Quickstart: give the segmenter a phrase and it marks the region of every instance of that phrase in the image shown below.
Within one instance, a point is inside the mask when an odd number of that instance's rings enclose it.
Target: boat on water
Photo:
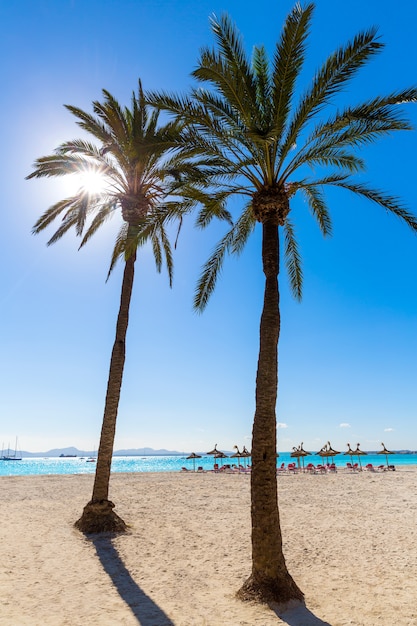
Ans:
[[[17,454],[17,438],[16,436],[16,441],[14,453],[12,451],[9,446],[6,451],[2,445],[2,452],[0,458],[1,461],[18,461],[22,460],[22,456]]]
[[[95,463],[97,460],[96,449],[94,448],[93,454],[89,455],[87,459],[86,460],[87,463]]]

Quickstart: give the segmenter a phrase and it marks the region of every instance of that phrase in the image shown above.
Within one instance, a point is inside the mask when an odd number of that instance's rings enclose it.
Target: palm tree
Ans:
[[[106,183],[100,191],[91,193],[83,187],[72,197],[59,201],[42,215],[33,228],[33,233],[40,233],[58,217],[63,216],[62,223],[47,244],[56,243],[68,230],[74,228],[77,235],[82,237],[80,249],[110,217],[121,212],[123,224],[117,236],[110,264],[109,275],[120,257],[125,263],[116,332],[111,358],[100,443],[98,452],[93,494],[76,525],[83,532],[122,531],[126,526],[123,520],[113,511],[114,505],[108,498],[112,454],[125,358],[126,337],[137,250],[147,242],[151,242],[158,272],[165,257],[171,285],[173,266],[171,249],[165,226],[174,213],[175,200],[167,200],[168,195],[178,190],[183,164],[175,147],[181,132],[179,125],[172,122],[158,128],[158,112],[150,109],[146,102],[140,81],[137,96],[133,94],[131,108],[122,108],[113,96],[104,90],[104,102],[93,101],[94,116],[73,106],[66,107],[78,119],[77,124],[99,142],[99,146],[82,139],[67,142],[59,146],[52,155],[39,158],[35,163],[34,170],[27,178],[56,177],[72,174],[99,173]]]
[[[297,4],[286,19],[271,62],[263,47],[255,47],[251,60],[246,55],[240,34],[227,15],[211,20],[217,47],[202,49],[193,77],[203,85],[192,90],[190,95],[178,96],[160,92],[152,94],[153,105],[172,113],[187,124],[194,150],[218,158],[217,176],[212,179],[211,206],[224,205],[233,195],[242,199],[242,211],[233,226],[219,242],[204,268],[196,289],[195,307],[202,312],[214,289],[226,254],[240,253],[258,222],[262,231],[262,260],[265,279],[264,303],[260,323],[260,344],[256,383],[256,405],[252,436],[251,509],[252,523],[252,572],[237,594],[240,598],[285,603],[290,600],[302,600],[303,595],[289,573],[283,555],[276,482],[276,408],[278,377],[277,367],[280,320],[278,277],[281,239],[292,291],[297,299],[301,299],[302,287],[301,259],[290,214],[295,196],[301,194],[325,237],[331,233],[331,220],[324,192],[325,188],[338,187],[370,200],[398,217],[416,232],[417,220],[396,198],[355,179],[354,175],[365,169],[365,163],[357,154],[360,148],[396,130],[407,130],[411,128],[398,105],[417,100],[417,89],[408,89],[370,99],[357,105],[335,110],[334,98],[382,47],[374,29],[359,33],[352,40],[328,57],[300,97],[298,87],[314,5],[301,6]]]

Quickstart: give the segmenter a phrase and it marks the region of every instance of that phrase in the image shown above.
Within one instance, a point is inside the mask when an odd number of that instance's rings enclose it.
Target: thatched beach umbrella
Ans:
[[[348,449],[344,454],[345,455],[350,455],[351,459],[351,463],[353,464],[353,455],[355,454],[353,450],[351,449],[350,444],[351,443],[347,443]]]
[[[241,459],[242,457],[242,452],[240,452],[238,446],[236,445],[235,444],[234,449],[236,449],[236,452],[231,455],[230,454],[230,458],[234,458]]]
[[[213,450],[210,451],[205,454],[210,455],[212,455],[214,458],[215,459],[218,454],[224,454],[217,450],[217,443],[216,443]],[[217,462],[214,459],[214,464]]]
[[[303,468],[304,470],[304,460],[306,456],[311,455],[311,453],[304,450],[303,447],[303,442],[302,442],[299,447],[293,447],[293,451],[290,456],[293,458],[297,458],[298,467],[300,468],[300,457],[302,460]]]
[[[303,443],[302,441],[299,447],[299,452],[300,450],[303,466],[304,469],[304,461],[305,457],[311,455],[311,453],[307,451],[305,451],[303,447]]]
[[[210,455],[214,455],[218,454],[219,451],[217,449],[217,443],[216,443],[213,450],[210,451],[205,454]]]
[[[291,458],[296,458],[297,460],[298,467],[299,469],[301,468],[300,461],[301,454],[300,450],[296,447],[293,447],[293,450],[290,455]]]
[[[245,459],[244,462],[246,468],[246,459],[247,459],[251,457],[251,452],[248,451],[245,446],[244,446],[241,454],[243,459]]]
[[[339,452],[341,451],[337,451],[332,448],[330,442],[328,442],[328,446],[327,451],[329,456],[333,457],[341,453]]]
[[[340,454],[340,452],[335,450],[331,447],[330,441],[328,441],[321,449],[317,454],[317,455],[323,457],[321,458],[326,458],[327,462],[328,463],[329,463],[329,459],[330,457],[334,457],[339,454]]]
[[[354,452],[354,456],[358,456],[359,463],[360,467],[361,470],[362,468],[361,461],[360,457],[363,455],[367,455],[367,453],[359,449],[360,444],[358,442],[356,450]]]
[[[393,454],[394,454],[394,452],[387,450],[384,443],[382,443],[380,444],[384,447],[383,448],[382,450],[377,452],[377,454],[383,454],[387,457],[386,458],[387,467],[389,467],[388,455]]]
[[[189,459],[193,459],[193,470],[195,473],[195,459],[198,458],[202,458],[200,457],[202,456],[197,454],[193,452],[187,457],[187,461]]]
[[[224,453],[220,451],[216,451],[218,452],[214,455],[214,460],[219,459],[223,460],[224,458],[228,458],[228,456]]]
[[[330,457],[328,446],[330,444],[326,443],[317,453],[317,456],[319,456],[324,459],[326,458],[327,464],[329,461],[329,455]]]

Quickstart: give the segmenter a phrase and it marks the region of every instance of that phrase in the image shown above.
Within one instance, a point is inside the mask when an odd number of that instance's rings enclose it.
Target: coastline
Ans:
[[[24,458],[20,461],[14,462],[0,461],[0,476],[58,475],[91,474],[95,473],[95,464],[90,462],[88,457],[36,457],[32,458]],[[143,457],[131,456],[120,457],[113,455],[111,473],[119,473],[168,472],[178,472],[184,467],[190,471],[201,466],[208,471],[213,469],[215,461],[212,456],[207,455],[193,460],[183,456],[170,456],[159,455]],[[343,471],[349,462],[353,464],[360,462],[364,467],[369,463],[377,467],[381,465],[392,464],[398,468],[411,465],[417,465],[417,455],[409,454],[393,454],[386,458],[380,455],[368,453],[360,459],[341,454],[331,459],[335,464],[338,471]],[[291,453],[280,453],[277,463],[278,469],[284,462],[285,466],[292,462],[298,463],[296,458],[291,457]],[[323,463],[323,458],[312,454],[304,459],[304,464],[312,463],[316,465]],[[231,456],[220,461],[219,466],[236,464],[240,461]],[[250,464],[250,459],[241,459],[240,463],[244,465]],[[301,466],[303,460],[299,460]]]
[[[72,527],[91,495],[93,475],[2,477],[3,511],[0,533],[3,549],[0,583],[4,595],[0,624],[63,626],[87,622],[91,625],[206,626],[275,626],[279,624],[349,626],[416,626],[417,566],[415,557],[417,544],[415,485],[417,466],[402,466],[395,472],[339,472],[335,475],[283,475],[278,477],[281,523],[285,556],[289,571],[305,594],[306,610],[281,619],[268,607],[242,603],[233,596],[250,572],[250,478],[245,475],[205,473],[168,473],[112,474],[109,497],[115,502],[118,514],[131,526],[128,535],[87,539]]]

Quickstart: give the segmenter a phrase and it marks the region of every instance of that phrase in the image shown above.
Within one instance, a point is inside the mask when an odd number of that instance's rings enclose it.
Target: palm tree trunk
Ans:
[[[292,600],[303,600],[303,595],[288,572],[282,549],[282,541],[278,505],[276,466],[276,407],[278,376],[278,342],[280,330],[279,293],[278,285],[279,263],[279,241],[278,226],[274,219],[267,219],[263,224],[262,255],[265,280],[264,304],[260,324],[260,346],[256,384],[256,406],[252,436],[251,508],[252,528],[252,573],[237,594],[240,598],[268,602],[273,601],[283,605]]]
[[[136,258],[136,251],[126,260],[123,278],[120,304],[116,328],[116,334],[111,357],[103,419],[92,498],[84,509],[81,517],[75,524],[77,528],[86,533],[93,533],[109,531],[122,531],[126,529],[125,523],[113,510],[114,504],[108,500],[110,475],[116,427],[116,423],[122,382],[125,359],[126,337],[129,318],[129,311],[134,279],[134,266]]]

